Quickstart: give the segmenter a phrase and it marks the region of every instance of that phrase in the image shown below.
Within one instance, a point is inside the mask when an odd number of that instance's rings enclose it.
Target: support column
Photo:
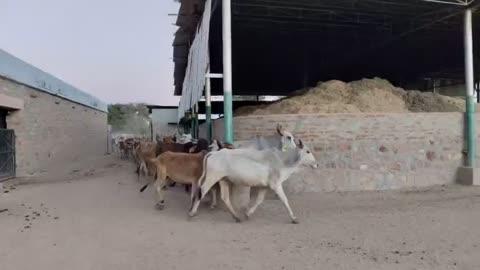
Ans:
[[[234,143],[233,111],[232,96],[232,52],[231,29],[231,0],[223,0],[222,9],[222,27],[223,49],[223,76],[224,98],[224,114],[225,142],[232,144]],[[246,209],[250,201],[250,188],[238,185],[232,185],[232,204],[238,209]]]
[[[464,19],[464,27],[465,71],[466,99],[466,143],[468,155],[467,158],[466,166],[460,167],[457,173],[457,181],[463,184],[480,186],[480,168],[477,168],[476,163],[476,134],[475,123],[476,121],[474,93],[474,80],[473,45],[472,14],[472,9],[470,8],[465,10]]]
[[[464,37],[465,59],[465,73],[466,95],[467,140],[467,150],[468,152],[467,167],[476,167],[475,158],[476,160],[476,140],[475,117],[475,109],[474,88],[474,75],[473,52],[473,41],[472,18],[472,10],[466,8],[464,18]]]
[[[207,135],[207,139],[211,144],[213,134],[211,116],[211,84],[210,77],[207,75],[211,74],[209,69],[207,72],[205,90],[206,118]]]
[[[223,0],[222,9],[222,28],[223,50],[223,77],[224,99],[224,114],[225,142],[233,144],[234,139],[233,132],[233,123],[232,88],[232,55],[231,32],[231,0]]]
[[[199,125],[198,116],[198,103],[194,105],[193,112],[193,129],[192,136],[194,139],[198,139],[198,129]]]

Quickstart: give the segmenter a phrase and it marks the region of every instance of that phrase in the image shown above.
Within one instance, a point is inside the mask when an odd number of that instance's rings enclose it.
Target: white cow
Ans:
[[[290,148],[295,148],[296,146],[294,137],[291,132],[290,132],[281,126],[283,125],[277,124],[276,130],[277,132],[276,134],[269,136],[256,136],[255,138],[245,141],[238,141],[234,143],[235,148],[246,148],[262,150],[272,148],[274,148],[286,150]]]
[[[255,187],[259,189],[254,204],[247,210],[246,214],[247,218],[251,216],[259,205],[263,202],[268,189],[273,190],[284,204],[288,211],[291,219],[293,223],[297,223],[297,219],[293,213],[289,205],[288,200],[283,190],[282,183],[290,177],[301,165],[309,165],[317,169],[318,165],[314,156],[310,150],[299,140],[298,147],[286,150],[270,149],[263,150],[251,149],[226,149],[216,152],[209,153],[205,158],[203,172],[199,182],[201,184],[191,208],[189,215],[194,216],[197,212],[200,201],[210,189],[214,185],[219,182],[221,190],[221,197],[234,218],[238,222],[241,220],[233,208],[229,199],[228,182],[238,185],[251,187]]]

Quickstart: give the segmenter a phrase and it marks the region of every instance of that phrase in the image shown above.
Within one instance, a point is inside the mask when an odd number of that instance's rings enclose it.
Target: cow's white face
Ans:
[[[299,142],[298,147],[300,150],[300,156],[301,164],[305,166],[310,166],[313,168],[318,168],[318,164],[316,159],[312,152],[311,152],[310,148],[303,144],[303,143],[300,139]]]
[[[285,151],[289,149],[293,149],[297,147],[296,142],[295,144],[295,139],[292,133],[285,129],[279,124],[277,126],[277,132],[281,137],[281,143],[282,151]]]

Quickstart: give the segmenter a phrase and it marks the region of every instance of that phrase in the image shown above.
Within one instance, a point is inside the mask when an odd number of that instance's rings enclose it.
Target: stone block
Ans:
[[[480,168],[466,167],[459,167],[457,171],[457,182],[460,184],[467,185],[480,186]]]

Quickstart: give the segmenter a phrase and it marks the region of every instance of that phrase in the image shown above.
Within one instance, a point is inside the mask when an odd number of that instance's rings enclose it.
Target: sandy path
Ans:
[[[70,181],[24,185],[20,185],[10,192],[0,195],[0,209],[9,209],[0,213],[0,270],[45,269],[115,269],[374,269],[480,269],[480,189],[457,186],[412,192],[374,192],[289,195],[293,208],[302,223],[298,225],[290,224],[285,210],[278,200],[267,200],[258,210],[252,220],[239,224],[234,223],[229,214],[222,210],[209,210],[206,205],[200,209],[199,217],[187,221],[188,196],[178,187],[168,193],[166,210],[160,212],[154,209],[153,190],[140,194],[138,190],[141,184],[136,182],[132,165],[121,162],[119,166],[106,165],[101,174],[93,174]]]

